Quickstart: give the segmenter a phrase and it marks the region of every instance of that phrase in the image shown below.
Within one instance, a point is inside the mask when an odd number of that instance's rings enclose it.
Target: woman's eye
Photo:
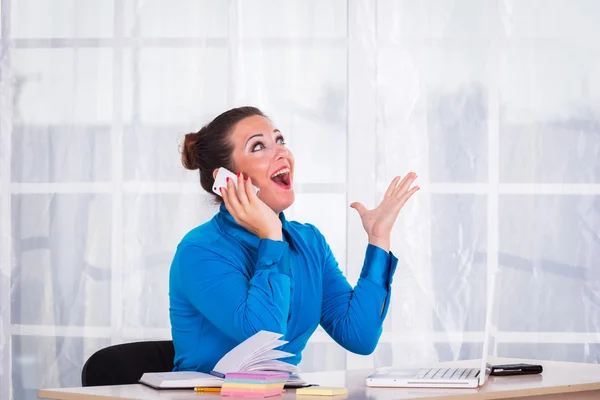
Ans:
[[[285,145],[286,144],[284,139],[283,137],[279,137],[276,142],[279,144]]]
[[[258,151],[264,149],[264,145],[261,143],[257,143],[257,145],[256,143],[252,149],[253,152]]]

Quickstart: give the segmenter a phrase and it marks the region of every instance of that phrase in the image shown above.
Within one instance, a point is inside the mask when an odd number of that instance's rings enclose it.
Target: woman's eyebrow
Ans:
[[[263,134],[256,134],[254,135],[249,138],[248,139],[246,143],[246,145],[254,138],[259,137],[263,137]]]

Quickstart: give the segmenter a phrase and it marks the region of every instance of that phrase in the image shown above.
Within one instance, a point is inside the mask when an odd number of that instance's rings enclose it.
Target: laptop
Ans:
[[[420,388],[476,388],[485,384],[492,367],[487,363],[489,350],[494,348],[494,343],[490,347],[490,342],[495,342],[495,338],[496,326],[492,327],[492,314],[497,314],[494,306],[498,272],[491,274],[487,305],[482,360],[479,368],[459,368],[455,367],[445,368],[437,367],[433,368],[391,369],[378,370],[366,378],[366,386],[371,387],[397,387]]]

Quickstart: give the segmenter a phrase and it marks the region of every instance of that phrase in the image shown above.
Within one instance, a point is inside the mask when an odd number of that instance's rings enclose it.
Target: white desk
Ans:
[[[493,359],[493,364],[525,362],[541,364],[544,368],[543,374],[539,375],[504,377],[490,377],[483,387],[475,389],[419,389],[397,388],[369,388],[365,386],[365,378],[372,370],[337,371],[301,374],[306,381],[323,385],[348,387],[349,391],[348,400],[365,400],[434,399],[452,400],[461,399],[473,400],[519,398],[526,397],[531,400],[600,399],[600,365],[530,360],[504,359]],[[177,400],[205,398],[209,397],[213,400],[221,398],[220,394],[212,393],[198,394],[189,390],[155,390],[139,384],[129,385],[67,388],[55,389],[40,389],[37,397],[60,400],[89,399],[120,399]],[[346,396],[326,397],[298,396],[298,400],[346,400]],[[272,397],[271,400],[296,400],[295,390],[287,390],[282,397]],[[462,361],[451,365],[477,367],[477,361]]]

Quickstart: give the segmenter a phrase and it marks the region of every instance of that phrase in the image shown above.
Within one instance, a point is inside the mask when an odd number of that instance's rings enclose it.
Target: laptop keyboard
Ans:
[[[468,379],[477,377],[480,371],[479,369],[471,368],[434,368],[430,369],[423,369],[419,370],[417,374],[412,379],[423,379],[427,380],[432,379],[457,380],[464,379]]]

